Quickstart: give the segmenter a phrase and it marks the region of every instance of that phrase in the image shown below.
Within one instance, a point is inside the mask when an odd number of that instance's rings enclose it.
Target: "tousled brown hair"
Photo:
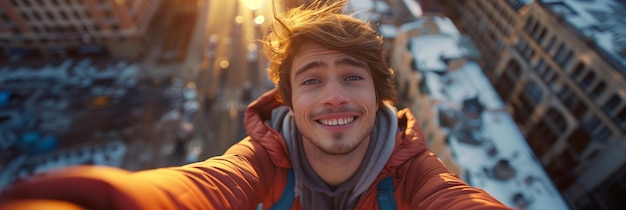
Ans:
[[[365,62],[369,68],[373,78],[377,100],[381,106],[384,100],[392,104],[396,102],[396,91],[394,83],[394,74],[385,61],[382,37],[377,34],[367,23],[342,12],[346,2],[341,0],[328,4],[319,2],[306,6],[301,6],[290,10],[280,16],[276,16],[271,33],[267,34],[264,41],[265,54],[270,62],[269,71],[269,77],[279,90],[278,99],[292,109],[292,100],[290,74],[294,55],[304,42],[312,41],[332,50],[336,50]]]

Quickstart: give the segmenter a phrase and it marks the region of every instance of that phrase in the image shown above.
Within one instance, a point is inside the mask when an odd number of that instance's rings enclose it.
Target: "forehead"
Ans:
[[[324,56],[331,55],[335,56],[338,55],[346,55],[346,54],[336,50],[332,50],[322,45],[315,42],[309,41],[302,43],[298,50],[296,51],[294,55],[293,62],[295,64],[299,62],[305,62],[310,59],[316,59],[320,58]]]

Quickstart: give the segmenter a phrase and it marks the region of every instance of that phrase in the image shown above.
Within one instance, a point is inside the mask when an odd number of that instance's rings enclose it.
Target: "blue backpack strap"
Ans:
[[[394,195],[393,180],[393,176],[390,176],[380,181],[378,185],[377,197],[379,205],[380,210],[395,210],[398,208],[397,207]]]
[[[294,190],[295,184],[295,177],[293,169],[289,169],[288,172],[288,176],[285,188],[279,200],[270,208],[268,209],[273,210],[286,210],[291,209],[292,206],[295,199],[295,194]]]
[[[379,208],[382,210],[397,210],[396,202],[393,194],[394,190],[393,185],[393,175],[384,179],[379,182],[378,186],[377,197],[379,204]],[[269,209],[272,210],[287,210],[291,208],[295,199],[295,194],[294,190],[295,184],[295,177],[293,169],[288,169],[288,176],[286,185],[282,194],[278,201]],[[258,209],[262,209],[262,205],[258,205]]]

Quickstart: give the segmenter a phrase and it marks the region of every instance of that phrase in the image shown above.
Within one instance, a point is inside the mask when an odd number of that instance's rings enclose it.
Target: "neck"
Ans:
[[[347,154],[337,155],[333,155],[322,152],[315,145],[304,139],[304,150],[307,159],[313,169],[322,180],[331,186],[337,186],[343,183],[356,173],[362,163],[368,148],[370,136],[369,136],[359,144],[355,150]]]

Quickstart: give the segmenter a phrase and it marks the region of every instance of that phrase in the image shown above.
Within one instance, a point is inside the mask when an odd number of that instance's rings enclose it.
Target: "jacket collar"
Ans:
[[[283,105],[283,103],[277,101],[278,89],[272,89],[261,96],[256,100],[249,104],[245,112],[244,119],[244,126],[248,135],[251,137],[252,141],[259,143],[267,151],[275,165],[279,167],[291,168],[291,164],[285,142],[280,133],[273,129],[269,123],[271,115],[273,109]],[[412,114],[409,109],[403,109],[397,113],[399,122],[398,123],[399,131],[396,137],[396,142],[393,154],[379,176],[388,176],[394,172],[396,168],[411,158],[427,150],[423,135],[420,127],[416,119]]]

